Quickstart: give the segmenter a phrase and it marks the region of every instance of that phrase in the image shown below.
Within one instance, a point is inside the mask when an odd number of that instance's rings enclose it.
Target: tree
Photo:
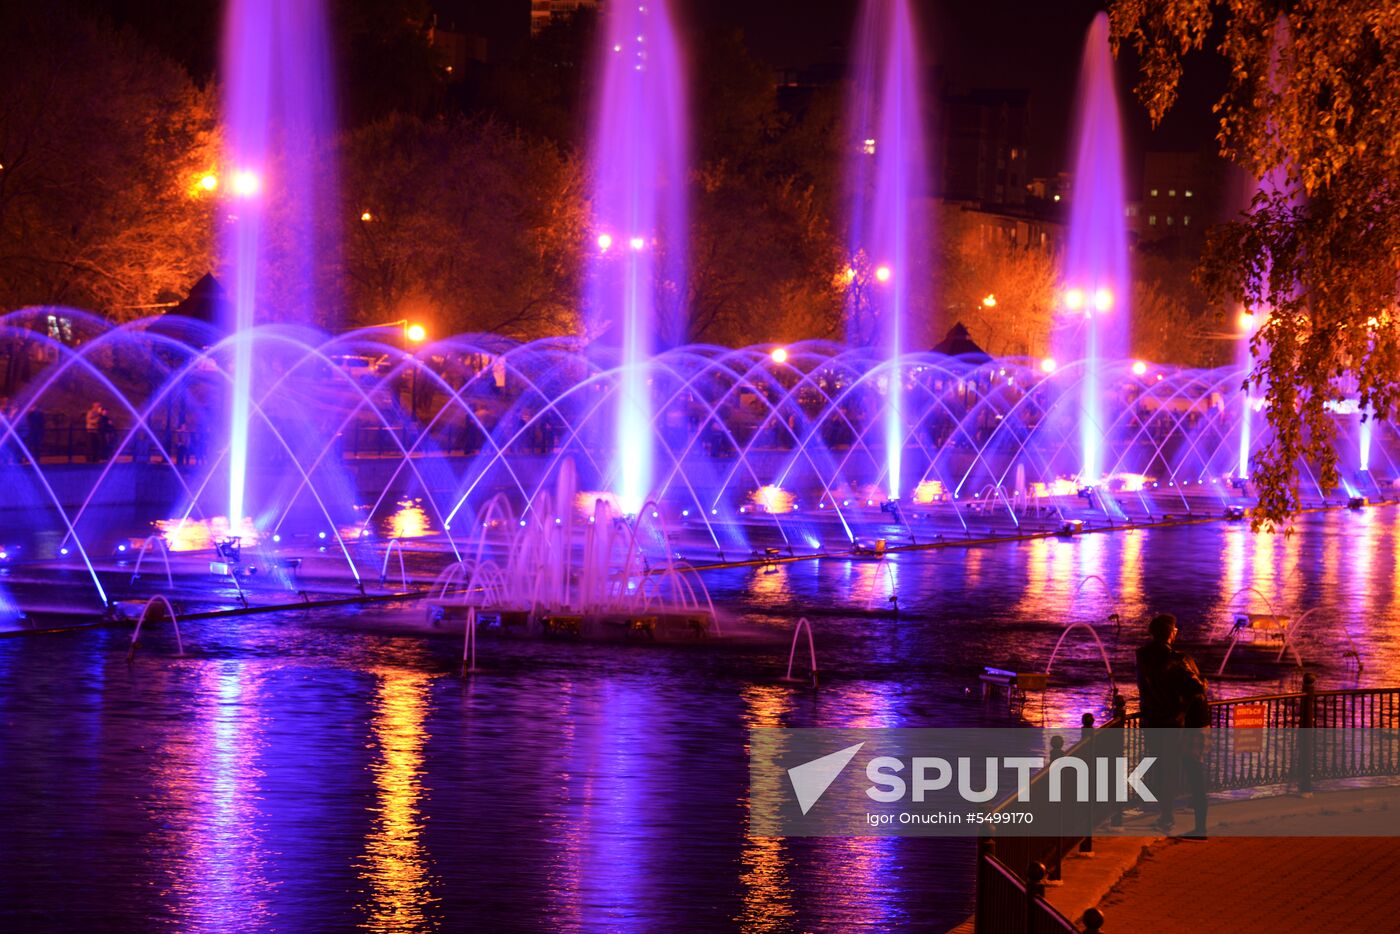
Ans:
[[[212,265],[212,201],[196,182],[216,167],[215,107],[210,92],[196,88],[180,67],[148,50],[132,34],[76,14],[60,3],[0,5],[0,235],[0,308],[34,304],[67,304],[104,312],[119,320],[148,315],[152,303],[177,297]]]
[[[962,321],[980,346],[995,354],[1023,354],[1038,356],[1047,353],[1055,314],[1058,275],[1053,256],[1043,248],[1010,244],[1002,241],[983,242],[977,228],[960,208],[950,206],[942,211],[943,242],[945,246],[943,297],[953,319]]]
[[[1148,361],[1198,368],[1211,368],[1232,363],[1231,355],[1239,340],[1235,315],[1228,318],[1218,306],[1212,306],[1192,279],[1191,260],[1140,248],[1134,258],[1131,307],[1132,311],[1132,351],[1134,357]]]
[[[343,145],[344,200],[336,221],[345,225],[344,268],[345,306],[360,324],[410,317],[425,317],[438,333],[490,331],[523,338],[576,331],[581,262],[587,229],[582,177],[577,165],[548,143],[532,140],[497,123],[450,117],[430,121],[395,115],[347,136]]]
[[[1212,42],[1231,68],[1228,86],[1218,103],[1220,151],[1266,184],[1242,219],[1214,229],[1197,277],[1212,301],[1238,302],[1268,314],[1251,347],[1258,358],[1253,381],[1267,395],[1271,440],[1256,456],[1252,474],[1260,494],[1255,523],[1271,527],[1285,523],[1300,505],[1297,465],[1301,459],[1316,462],[1323,485],[1335,487],[1339,479],[1336,427],[1326,405],[1352,383],[1363,410],[1390,420],[1400,399],[1400,327],[1395,308],[1400,235],[1400,8],[1388,0],[1115,0],[1112,13],[1115,44],[1130,43],[1141,58],[1142,79],[1136,93],[1157,122],[1174,104],[1186,56]]]
[[[844,283],[834,283],[833,276],[845,265],[839,240],[830,222],[832,202],[829,181],[836,153],[829,133],[833,112],[822,103],[797,117],[778,108],[775,77],[749,54],[739,32],[712,34],[696,46],[691,70],[697,86],[694,146],[699,167],[693,173],[687,307],[690,339],[741,345],[770,341],[788,343],[811,338],[838,336],[844,298]]]

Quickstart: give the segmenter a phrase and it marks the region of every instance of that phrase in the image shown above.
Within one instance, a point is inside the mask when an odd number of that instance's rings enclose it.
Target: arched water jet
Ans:
[[[796,654],[800,638],[805,631],[807,638],[807,644],[809,655],[809,679],[813,687],[818,686],[818,671],[814,643],[812,625],[808,618],[802,616],[795,625],[786,673],[782,680],[791,683],[800,682],[793,675]]]
[[[404,550],[401,540],[393,537],[386,546],[379,581],[381,587],[385,586],[389,567],[389,563],[391,556],[397,553],[400,573],[402,590],[407,591],[408,587],[404,557]]]
[[[142,563],[147,553],[153,549],[157,551],[163,560],[168,586],[173,589],[173,576],[169,556],[169,552],[162,537],[158,535],[150,535],[145,538],[137,552],[131,580],[132,584],[139,580]]]
[[[126,657],[128,664],[133,661],[142,628],[154,608],[162,608],[173,626],[177,643],[177,656],[184,656],[183,645],[177,616],[168,598],[159,594],[152,597],[146,602],[134,628]]]
[[[1104,666],[1110,693],[1116,693],[1116,685],[1114,681],[1113,671],[1106,651],[1097,633],[1090,624],[1080,621],[1076,621],[1065,626],[1055,644],[1046,666],[1045,673],[1047,680],[1059,651],[1067,636],[1075,630],[1081,628],[1088,632],[1094,644],[1097,648]]]

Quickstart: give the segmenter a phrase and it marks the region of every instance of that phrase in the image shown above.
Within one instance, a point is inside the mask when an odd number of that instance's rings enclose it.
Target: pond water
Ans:
[[[981,702],[975,677],[983,664],[1041,672],[1067,622],[1086,621],[1103,644],[1119,689],[1132,695],[1132,653],[1149,612],[1177,612],[1184,642],[1215,673],[1235,610],[1310,616],[1295,645],[1324,688],[1390,681],[1400,661],[1399,509],[1305,516],[1292,537],[1254,535],[1240,525],[1212,524],[901,555],[884,563],[825,560],[707,573],[712,594],[737,638],[705,645],[606,645],[481,639],[479,675],[459,678],[461,636],[395,633],[399,621],[421,618],[422,607],[383,605],[190,622],[182,630],[188,654],[176,658],[168,624],[156,625],[129,666],[126,629],[100,628],[0,640],[0,929],[230,929],[424,931],[472,926],[484,929],[947,929],[970,912],[972,843],[924,838],[766,839],[747,834],[746,729],[761,726],[957,726],[1014,724],[1004,702]],[[1054,666],[1059,684],[1024,707],[1023,720],[1065,728],[1107,707],[1109,676],[1087,627],[1067,636]],[[1213,688],[1220,694],[1258,693],[1297,684],[1298,671],[1256,648],[1239,650]],[[782,684],[794,620],[813,619],[822,686]]]

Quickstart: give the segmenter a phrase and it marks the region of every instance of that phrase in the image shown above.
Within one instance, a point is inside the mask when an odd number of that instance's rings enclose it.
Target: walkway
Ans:
[[[1095,859],[1067,859],[1064,868],[1065,885],[1048,889],[1049,901],[1078,922],[1085,908],[1095,904],[1105,913],[1105,932],[1179,932],[1195,934],[1267,931],[1273,934],[1327,930],[1368,931],[1396,930],[1396,914],[1400,907],[1400,836],[1374,837],[1383,822],[1392,834],[1400,820],[1395,789],[1324,792],[1311,799],[1289,798],[1258,799],[1212,805],[1212,826],[1269,836],[1215,836],[1203,843],[1153,837],[1101,839]],[[1322,818],[1329,832],[1354,836],[1298,836],[1313,831]]]

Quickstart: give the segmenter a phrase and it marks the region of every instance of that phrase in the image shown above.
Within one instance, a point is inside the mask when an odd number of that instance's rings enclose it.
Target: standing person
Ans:
[[[190,450],[191,436],[190,429],[186,421],[182,419],[173,433],[173,452],[176,468],[183,468],[188,466]]]
[[[97,463],[100,459],[102,438],[101,434],[103,414],[102,407],[99,402],[94,402],[85,413],[84,425],[88,443],[88,463]]]
[[[108,411],[102,406],[100,410],[99,429],[101,440],[101,460],[106,461],[113,456],[116,431],[115,426]]]
[[[1207,808],[1204,768],[1205,736],[1202,729],[1210,724],[1206,684],[1193,658],[1173,648],[1177,632],[1176,618],[1170,614],[1157,614],[1149,623],[1150,640],[1139,648],[1136,654],[1141,724],[1146,731],[1147,751],[1157,759],[1158,776],[1149,785],[1158,799],[1159,815],[1156,827],[1167,834],[1174,827],[1174,807],[1181,778],[1186,778],[1195,816],[1195,824],[1187,839],[1205,839]]]

